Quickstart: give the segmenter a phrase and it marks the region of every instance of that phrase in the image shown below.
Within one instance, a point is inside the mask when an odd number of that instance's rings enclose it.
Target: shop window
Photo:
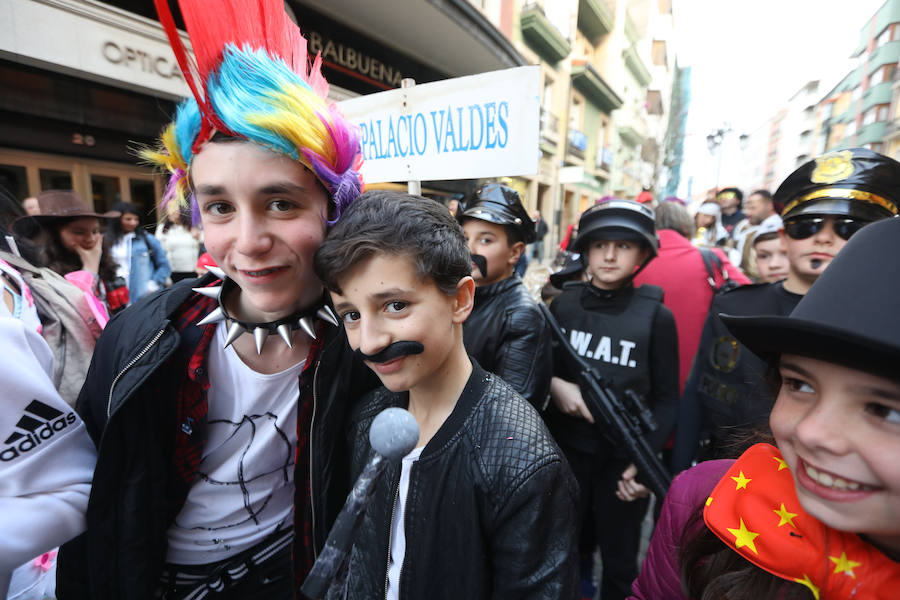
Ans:
[[[111,209],[113,205],[121,200],[121,192],[118,177],[95,175],[91,175],[91,186],[93,206],[97,212],[105,212]]]
[[[51,189],[64,190],[69,190],[73,189],[71,172],[47,169],[39,169],[40,186],[42,191]]]
[[[132,203],[138,206],[141,211],[144,223],[155,223],[160,221],[159,215],[156,214],[156,196],[154,184],[152,180],[139,179],[131,178],[129,182]]]
[[[28,192],[26,168],[22,166],[0,164],[0,186],[10,192],[17,200],[21,201],[29,195]]]

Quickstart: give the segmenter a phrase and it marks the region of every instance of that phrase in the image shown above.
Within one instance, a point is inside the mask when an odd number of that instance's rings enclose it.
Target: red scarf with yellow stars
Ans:
[[[816,600],[856,599],[877,600],[895,600],[900,598],[900,563],[895,562],[855,534],[832,529],[804,512],[797,497],[791,473],[777,448],[767,444],[757,444],[744,453],[717,484],[707,501],[704,511],[705,523],[723,542],[755,565],[783,579],[803,584],[811,590]]]

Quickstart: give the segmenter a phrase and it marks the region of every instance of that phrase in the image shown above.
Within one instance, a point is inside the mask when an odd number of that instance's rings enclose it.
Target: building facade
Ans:
[[[894,115],[891,105],[896,105],[895,92],[895,82],[900,51],[900,0],[887,0],[861,29],[859,43],[851,56],[856,60],[856,67],[819,102],[819,126],[814,146],[828,151],[852,147],[863,147],[890,154],[892,144],[895,153],[900,145],[900,137],[892,126]]]
[[[661,176],[662,148],[669,122],[668,115],[675,67],[675,53],[671,45],[673,25],[671,3],[667,0],[485,0],[472,3],[497,25],[529,63],[541,65],[541,109],[539,173],[534,177],[506,181],[523,192],[529,209],[539,209],[550,226],[552,242],[557,242],[585,209],[609,194],[634,199],[643,190],[655,190]],[[513,10],[512,28],[503,27],[507,10]],[[555,244],[545,244],[548,254]]]
[[[190,95],[151,3],[145,0],[4,0],[0,5],[0,77],[5,91],[0,97],[0,182],[20,199],[51,188],[74,188],[99,211],[121,200],[137,203],[150,219],[158,219],[157,205],[164,183],[136,158],[136,148],[153,142],[164,125],[172,118],[178,100]],[[504,35],[466,0],[449,0],[439,4],[408,0],[383,0],[378,3],[340,2],[317,3],[288,0],[285,8],[299,22],[313,52],[321,52],[334,100],[399,87],[403,77],[425,82],[527,64]],[[444,182],[435,194],[460,195],[472,185],[467,182]]]
[[[421,83],[531,64],[541,65],[540,168],[532,177],[499,178],[520,191],[530,211],[540,209],[550,226],[554,243],[583,210],[608,194],[634,198],[644,189],[655,190],[659,178],[675,69],[671,0],[384,0],[368,3],[351,0],[285,0],[285,5],[309,41],[309,50],[320,53],[334,101],[395,88],[407,77]],[[0,102],[0,182],[20,199],[50,188],[74,188],[99,211],[121,200],[137,203],[150,219],[156,219],[164,182],[136,158],[136,149],[152,142],[174,113],[178,101],[189,93],[150,1],[140,0],[4,0],[0,9],[0,78],[5,87]],[[422,181],[423,193],[442,199],[467,197],[481,181]]]

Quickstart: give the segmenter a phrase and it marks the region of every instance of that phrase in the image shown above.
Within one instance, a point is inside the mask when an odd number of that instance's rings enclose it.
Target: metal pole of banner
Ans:
[[[421,182],[418,180],[408,180],[408,194],[420,196],[421,194]],[[416,86],[415,79],[411,78],[405,78],[401,80],[401,89],[408,89]],[[405,93],[402,100],[402,113],[407,114],[409,110],[408,97]]]

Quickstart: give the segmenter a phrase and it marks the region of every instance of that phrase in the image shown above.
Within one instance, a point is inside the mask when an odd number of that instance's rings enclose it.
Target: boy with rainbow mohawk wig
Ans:
[[[188,53],[176,28],[167,0],[155,0],[156,7],[186,81],[194,96],[180,104],[175,120],[163,131],[158,149],[142,152],[145,158],[165,169],[171,176],[163,201],[187,202],[190,198],[188,172],[195,154],[216,134],[250,141],[298,161],[313,172],[332,197],[335,210],[333,222],[361,191],[362,180],[359,174],[362,157],[357,131],[327,99],[329,86],[321,73],[321,56],[317,55],[312,65],[308,64],[306,40],[285,12],[281,2],[246,0],[183,0],[180,5],[194,51],[195,60]]]
[[[193,96],[181,104],[157,147],[141,153],[171,175],[164,201],[189,202],[203,224],[206,248],[217,266],[200,280],[187,280],[144,298],[112,320],[99,340],[77,407],[99,451],[85,533],[61,550],[58,573],[59,598],[109,599],[294,598],[347,494],[349,464],[345,446],[346,416],[355,400],[378,383],[370,371],[354,358],[313,267],[313,257],[328,229],[359,194],[361,156],[357,133],[326,99],[328,86],[320,72],[320,57],[308,64],[305,39],[284,12],[282,0],[179,0],[195,57],[188,56],[166,0],[156,0],[157,9]]]

